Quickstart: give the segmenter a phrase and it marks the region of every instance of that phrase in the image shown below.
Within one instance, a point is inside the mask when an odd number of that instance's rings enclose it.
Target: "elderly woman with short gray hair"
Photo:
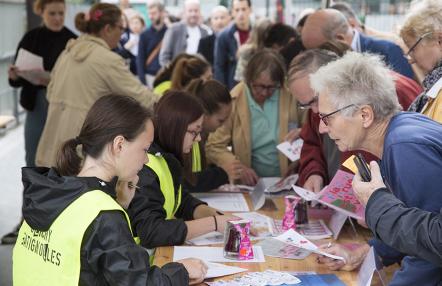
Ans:
[[[286,72],[284,63],[281,57],[271,50],[265,49],[253,55],[246,68],[243,82],[239,83],[231,92],[233,98],[232,113],[223,125],[210,135],[206,147],[206,153],[208,160],[220,166],[238,159],[243,165],[241,176],[241,183],[249,185],[255,185],[259,177],[278,177],[286,173],[288,168],[288,159],[277,151],[276,147],[284,138],[290,129],[301,127],[301,115],[297,110],[296,101],[289,93],[285,85]],[[228,145],[232,146],[232,152],[227,149]]]
[[[311,76],[311,85],[314,91],[319,94],[318,106],[320,117],[320,132],[328,134],[337,145],[340,151],[363,150],[371,153],[381,159],[379,169],[376,162],[371,162],[373,177],[378,178],[381,174],[388,189],[408,206],[438,213],[442,205],[442,193],[440,189],[442,183],[442,125],[418,113],[401,112],[390,73],[379,57],[372,55],[349,52],[344,57],[321,68]],[[442,273],[438,267],[424,260],[401,253],[373,238],[369,243],[350,250],[338,244],[324,250],[345,257],[345,262],[332,260],[325,257],[318,257],[318,263],[324,263],[331,269],[353,270],[361,264],[372,245],[386,266],[399,261],[403,267],[394,276],[390,285],[436,285],[442,281]],[[361,182],[360,175],[355,177],[355,182]],[[370,213],[366,213],[366,219],[370,219]],[[386,191],[387,188],[377,190],[377,192]],[[376,186],[373,180],[369,185]]]

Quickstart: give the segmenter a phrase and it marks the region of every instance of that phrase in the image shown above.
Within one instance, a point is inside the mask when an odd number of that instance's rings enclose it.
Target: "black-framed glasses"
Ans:
[[[434,32],[428,32],[419,37],[417,41],[413,44],[405,55],[408,59],[409,58],[411,53],[412,53],[422,40],[433,33]]]
[[[331,116],[335,114],[351,107],[356,106],[355,104],[351,104],[344,107],[334,111],[327,114],[319,113],[319,116],[323,123],[327,126],[329,125],[329,120],[330,116]]]
[[[201,135],[201,131],[186,130],[187,132],[193,136],[193,141],[196,141],[197,137]]]
[[[260,93],[265,92],[272,93],[276,90],[280,88],[280,86],[278,85],[267,85],[255,84],[251,84],[251,86],[256,92]]]
[[[300,103],[298,100],[297,104],[298,108],[303,109],[301,110],[306,110],[311,108],[313,104],[317,103],[318,101],[318,97],[317,95],[313,97],[313,99],[306,103]]]

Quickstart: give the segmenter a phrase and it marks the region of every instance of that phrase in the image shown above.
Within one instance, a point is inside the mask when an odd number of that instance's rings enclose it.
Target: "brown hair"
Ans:
[[[122,17],[122,13],[120,9],[116,5],[105,3],[97,3],[92,6],[88,14],[82,12],[78,13],[75,17],[75,27],[80,31],[84,33],[93,34],[97,34],[107,25],[115,26]]]
[[[174,69],[172,73],[171,82],[171,89],[177,89],[179,90],[185,88],[190,82],[192,80],[200,77],[211,68],[210,64],[206,60],[198,56],[191,58],[184,58],[179,60],[176,64]]]
[[[331,51],[323,49],[311,49],[303,52],[294,58],[290,64],[288,75],[288,81],[289,83],[293,81],[298,78],[308,75],[317,71],[320,67],[338,59],[338,55]]]
[[[152,114],[150,110],[142,106],[138,101],[129,96],[111,95],[100,97],[93,105],[87,115],[82,127],[79,135],[75,138],[66,141],[62,146],[58,153],[56,163],[56,168],[60,175],[67,176],[72,176],[76,175],[80,172],[82,160],[77,152],[77,146],[81,144],[83,157],[90,156],[97,159],[102,153],[106,145],[114,140],[115,136],[122,135],[127,141],[132,141],[144,130],[146,122],[152,119]]]
[[[187,91],[197,97],[201,102],[205,110],[205,114],[212,114],[218,112],[221,104],[230,104],[232,100],[230,93],[226,86],[215,80],[209,80],[205,81],[202,79],[195,79],[191,81],[186,89]]]
[[[262,72],[267,72],[270,76],[273,81],[278,82],[282,86],[284,86],[286,73],[285,64],[281,56],[275,52],[267,48],[262,50],[255,53],[250,60],[246,68],[244,75],[245,83],[250,84],[256,79],[257,79]]]
[[[36,15],[41,15],[41,14],[44,10],[46,5],[53,3],[60,3],[65,4],[65,0],[36,0],[33,5],[33,10]]]
[[[171,80],[172,74],[178,61],[179,61],[184,58],[191,59],[189,58],[194,58],[197,56],[184,53],[180,53],[169,63],[159,70],[155,77],[155,79],[153,83],[154,88],[163,82]]]

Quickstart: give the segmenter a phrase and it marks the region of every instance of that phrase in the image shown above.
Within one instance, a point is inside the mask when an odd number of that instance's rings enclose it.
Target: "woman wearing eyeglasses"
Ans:
[[[92,6],[88,12],[78,13],[75,18],[76,28],[84,33],[77,39],[69,42],[57,61],[51,75],[51,80],[48,86],[47,97],[49,104],[47,120],[39,142],[36,157],[36,165],[50,167],[55,165],[56,152],[64,141],[78,134],[87,112],[96,100],[105,95],[112,94],[126,95],[135,98],[146,106],[151,105],[157,98],[132,75],[122,57],[110,50],[117,46],[123,29],[122,24],[121,11],[117,6],[106,3],[99,3]]]
[[[182,184],[183,176],[192,172],[191,159],[192,144],[201,140],[201,133],[203,126],[204,109],[197,98],[185,92],[171,90],[165,93],[155,107],[154,116],[155,135],[154,142],[149,150],[149,161],[138,174],[139,178],[138,185],[139,189],[128,209],[135,236],[139,237],[141,245],[149,249],[161,246],[176,245],[181,245],[187,240],[214,231],[223,233],[226,221],[236,217],[223,215],[203,202],[193,197]]]
[[[301,126],[301,115],[297,110],[296,101],[289,93],[285,86],[285,65],[280,56],[271,50],[266,49],[256,53],[250,60],[246,68],[244,76],[244,82],[240,82],[231,92],[233,99],[232,113],[224,124],[217,131],[210,135],[206,147],[207,156],[208,160],[220,166],[238,159],[242,164],[241,183],[249,185],[255,185],[260,177],[278,177],[285,174],[288,168],[288,159],[275,148],[283,140],[289,130]],[[232,145],[232,152],[227,149],[228,145]]]
[[[410,9],[410,13],[401,29],[400,34],[405,43],[409,48],[407,55],[409,59],[410,63],[416,63],[423,71],[426,75],[423,82],[424,93],[416,99],[410,107],[408,111],[415,111],[424,114],[437,121],[442,123],[442,31],[440,27],[442,26],[442,3],[437,0],[426,0],[418,3]]]

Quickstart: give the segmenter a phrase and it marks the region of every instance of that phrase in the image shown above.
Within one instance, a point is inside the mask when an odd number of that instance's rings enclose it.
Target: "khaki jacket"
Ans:
[[[231,94],[233,99],[232,112],[224,124],[213,133],[209,135],[208,141],[206,145],[206,156],[209,162],[221,166],[234,160],[236,156],[239,161],[247,167],[251,167],[251,139],[250,114],[247,97],[245,93],[245,84],[242,82],[232,89]],[[288,126],[289,122],[297,122],[300,128],[303,122],[302,115],[298,111],[295,99],[285,88],[281,90],[279,102],[279,139],[281,143],[288,132]],[[279,157],[281,175],[286,173],[288,165],[288,158],[280,152]],[[226,148],[231,145],[232,147],[232,153]]]
[[[88,111],[98,98],[108,94],[125,95],[134,97],[146,106],[151,106],[156,100],[156,96],[144,86],[140,82],[129,70],[122,57],[111,51],[105,41],[97,37],[85,34],[76,39],[68,42],[65,49],[59,57],[51,73],[51,80],[48,86],[47,97],[49,104],[47,119],[39,144],[36,156],[36,165],[49,167],[54,166],[58,150],[65,141],[78,135]]]
[[[440,89],[435,99],[431,98],[424,107],[422,111],[422,114],[426,115],[432,119],[442,124],[442,89]]]

